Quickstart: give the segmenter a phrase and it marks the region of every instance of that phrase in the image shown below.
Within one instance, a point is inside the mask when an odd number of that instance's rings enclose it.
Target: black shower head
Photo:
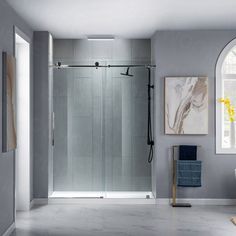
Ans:
[[[133,77],[133,75],[128,73],[130,72],[129,71],[130,67],[128,67],[126,73],[119,73],[122,75],[126,76]]]

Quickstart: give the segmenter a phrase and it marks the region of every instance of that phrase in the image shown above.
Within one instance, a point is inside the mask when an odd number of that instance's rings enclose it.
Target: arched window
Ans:
[[[232,154],[236,153],[235,132],[235,127],[236,121],[233,121],[234,114],[230,118],[226,104],[219,102],[219,99],[227,99],[233,107],[230,108],[236,107],[236,39],[234,39],[225,47],[221,53],[217,62],[216,69],[216,153]]]

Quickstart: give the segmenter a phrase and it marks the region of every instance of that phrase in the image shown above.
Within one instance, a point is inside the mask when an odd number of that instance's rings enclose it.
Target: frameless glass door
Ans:
[[[147,93],[147,71],[145,67],[139,68],[130,68],[126,76],[127,68],[108,68],[106,74],[104,86],[104,132],[105,138],[104,142],[105,168],[106,172],[105,181],[105,187],[107,192],[110,193],[118,191],[125,192],[151,192],[151,165],[147,161],[148,154],[147,137],[147,104],[148,100]],[[112,64],[131,64],[133,63],[121,62],[112,62]]]
[[[125,76],[120,73],[127,73],[127,68],[113,67],[109,68],[92,68],[54,69],[54,97],[55,131],[54,136],[55,140],[53,165],[54,167],[54,192],[76,192],[80,194],[73,196],[90,197],[108,197],[115,192],[151,192],[151,166],[147,161],[148,152],[147,139],[147,71],[144,67],[140,68],[130,68],[129,74],[134,76]],[[113,62],[108,64],[130,64],[130,62]],[[94,62],[89,62],[85,64],[94,64]],[[105,65],[105,61],[99,63]]]
[[[54,69],[54,100],[55,126],[54,167],[54,191],[76,191],[85,192],[83,196],[87,196],[86,192],[103,192],[105,184],[104,177],[105,179],[104,167],[102,137],[102,106],[103,102],[102,87],[102,82],[104,74],[104,69],[86,68],[76,68],[72,69]],[[93,195],[98,197],[103,193],[97,193]]]

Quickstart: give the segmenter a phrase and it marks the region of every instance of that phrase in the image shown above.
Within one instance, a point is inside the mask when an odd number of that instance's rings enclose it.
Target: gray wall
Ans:
[[[0,156],[0,218],[0,234],[1,236],[14,221],[14,160],[14,152],[10,152],[6,153],[1,153]],[[30,38],[32,39],[32,31],[27,25],[4,1],[0,1],[0,20],[1,24],[0,29],[0,53],[3,51],[13,54],[14,42],[13,25],[15,25],[21,30]],[[2,56],[0,56],[0,77],[2,73]],[[2,95],[2,83],[0,83],[0,92]],[[2,118],[2,108],[0,108],[0,119]],[[2,134],[2,125],[0,125],[0,129],[0,134]],[[1,137],[0,147],[2,147],[2,139]],[[3,122],[0,120],[0,124]],[[32,73],[32,66],[31,71]]]
[[[52,40],[51,36],[48,32],[44,31],[35,31],[34,34],[34,100],[34,179],[34,198],[47,198],[52,184],[49,180],[49,173],[52,174],[51,169],[52,145],[52,126],[51,128],[52,122],[52,69],[48,68],[49,64],[52,64]]]
[[[155,82],[155,115],[156,129],[155,127],[156,161],[157,197],[162,198],[169,197],[171,193],[170,188],[171,180],[170,169],[171,165],[170,158],[170,148],[172,145],[187,144],[194,144],[201,145],[199,159],[203,161],[202,188],[183,188],[179,190],[179,196],[190,198],[236,198],[236,182],[234,174],[234,170],[236,167],[236,155],[215,155],[215,66],[220,53],[227,43],[236,37],[236,31],[171,31],[173,32],[159,31],[152,38],[152,59],[156,61],[157,67]],[[209,134],[205,136],[188,136],[164,135],[164,77],[169,76],[192,76],[205,75],[209,77]]]
[[[64,190],[83,191],[135,191],[151,191],[151,170],[150,165],[147,161],[147,147],[146,143],[147,127],[147,72],[144,68],[140,69],[131,69],[130,73],[135,77],[124,77],[119,74],[125,72],[126,68],[94,69],[78,69],[54,70],[54,92],[55,126],[54,173],[54,189],[60,191]],[[141,63],[150,62],[151,54],[151,40],[125,40],[117,39],[111,42],[93,42],[86,40],[54,40],[54,61],[76,64],[84,63],[91,64],[98,60],[101,64],[110,63],[116,64],[127,63]]]

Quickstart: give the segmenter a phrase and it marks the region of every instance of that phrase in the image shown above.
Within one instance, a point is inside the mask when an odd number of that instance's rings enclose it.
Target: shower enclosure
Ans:
[[[99,61],[100,66],[96,67],[86,65],[94,65],[94,61],[76,62],[79,67],[66,67],[54,68],[53,90],[54,124],[54,143],[53,166],[53,192],[52,197],[131,197],[143,198],[152,197],[151,172],[151,165],[148,161],[149,149],[147,143],[148,121],[148,69],[144,66],[129,68],[121,65],[131,64],[123,61],[114,61],[109,64],[118,66],[111,67],[104,61]]]

